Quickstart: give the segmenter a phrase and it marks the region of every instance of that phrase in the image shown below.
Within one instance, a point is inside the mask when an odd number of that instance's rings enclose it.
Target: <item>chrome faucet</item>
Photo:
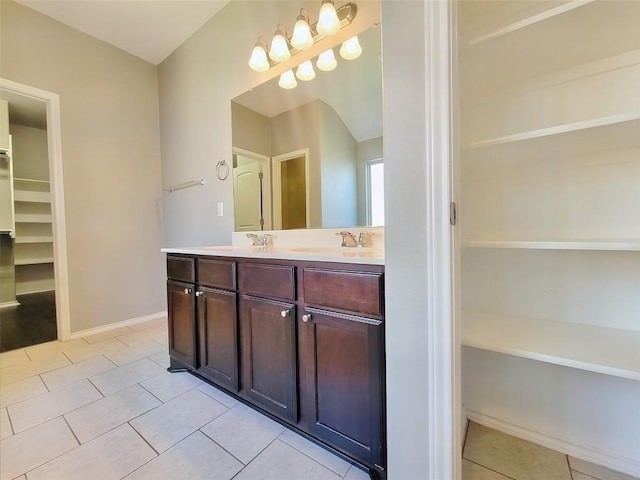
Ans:
[[[342,231],[335,234],[342,237],[341,247],[367,247],[367,239],[374,234],[373,233],[367,232],[360,232],[357,239],[355,235],[347,231]]]
[[[255,246],[266,247],[270,245],[272,236],[269,234],[258,235],[250,233],[246,233],[246,237],[252,240],[252,246]]]

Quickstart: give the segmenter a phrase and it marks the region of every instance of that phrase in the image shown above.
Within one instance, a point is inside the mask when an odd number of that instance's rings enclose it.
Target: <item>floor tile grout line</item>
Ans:
[[[137,430],[131,423],[131,420],[125,423],[130,426],[141,439],[156,453],[156,457],[154,457],[154,459],[159,456],[164,452],[161,453],[148,441],[147,440],[142,433]],[[153,460],[153,459],[148,460],[150,461]],[[147,461],[145,464],[148,463]],[[165,450],[166,451],[169,449]]]
[[[63,420],[71,432],[78,444],[78,446],[74,447],[73,451],[74,450],[77,448],[78,448],[83,445],[83,444],[77,436],[75,432],[64,415],[65,414],[61,415],[61,416]]]
[[[197,430],[227,453],[239,462],[243,467],[240,471],[242,471],[250,462],[246,464],[226,448],[202,430],[205,427],[216,419],[213,419],[205,425],[201,427]],[[222,414],[215,418],[217,418],[218,418],[224,414]],[[232,409],[228,409],[228,411]]]
[[[285,440],[279,438],[288,431],[292,431],[292,432],[298,434],[287,428],[276,438],[287,445],[308,458],[319,464],[330,471],[343,478],[346,473],[342,475],[338,472],[337,472],[327,465],[312,457],[308,454]],[[347,461],[327,450],[323,450],[333,455],[343,461],[349,465],[347,471],[348,473],[349,469],[353,464]],[[320,448],[323,448],[319,446],[301,436],[305,440]]]
[[[462,457],[464,458],[463,459],[469,462],[479,466],[485,469],[498,474],[507,478],[511,480],[519,480],[503,473],[476,462],[467,458]]]

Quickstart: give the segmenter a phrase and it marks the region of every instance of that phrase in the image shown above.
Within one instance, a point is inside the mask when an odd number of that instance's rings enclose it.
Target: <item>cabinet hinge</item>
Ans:
[[[457,206],[455,202],[451,202],[450,205],[450,221],[451,225],[456,225],[457,221]]]

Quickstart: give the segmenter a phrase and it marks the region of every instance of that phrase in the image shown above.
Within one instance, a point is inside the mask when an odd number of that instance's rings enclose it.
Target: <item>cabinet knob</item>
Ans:
[[[203,295],[205,293],[202,291],[196,291],[195,295],[197,296],[195,297],[199,297]]]
[[[190,294],[192,293],[192,289],[190,288],[185,288],[184,291],[185,294]]]
[[[283,318],[288,316],[290,314],[290,310],[282,310],[280,313]]]
[[[312,316],[311,314],[304,314],[302,317],[302,321],[306,323],[307,322],[310,320],[311,320]]]

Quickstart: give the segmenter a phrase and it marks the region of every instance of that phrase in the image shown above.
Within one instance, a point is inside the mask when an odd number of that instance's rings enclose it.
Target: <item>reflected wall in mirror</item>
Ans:
[[[344,60],[337,55],[338,67],[330,72],[318,71],[312,81],[299,81],[296,88],[288,90],[278,86],[278,77],[232,99],[232,130],[235,231],[350,227],[383,223],[383,194],[380,180],[383,169],[382,108],[382,71],[380,29],[379,25],[358,34],[362,50],[361,56],[353,60]]]

